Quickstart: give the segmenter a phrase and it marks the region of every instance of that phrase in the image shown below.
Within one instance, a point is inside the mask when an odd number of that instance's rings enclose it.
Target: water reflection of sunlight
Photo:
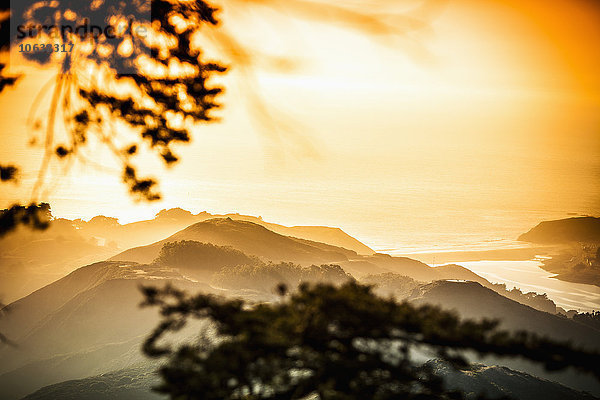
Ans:
[[[546,293],[557,305],[566,309],[574,309],[582,311],[600,310],[600,288],[595,286],[561,281],[552,277],[553,275],[540,268],[541,263],[537,261],[474,261],[459,263],[465,267],[494,283],[504,283],[510,291],[514,286],[524,292],[532,291],[541,294]]]

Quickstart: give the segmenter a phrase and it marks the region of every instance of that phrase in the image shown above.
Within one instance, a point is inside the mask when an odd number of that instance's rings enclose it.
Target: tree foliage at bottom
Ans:
[[[167,361],[160,369],[162,384],[154,390],[168,395],[173,399],[377,399],[457,399],[465,397],[460,391],[446,391],[442,382],[422,361],[434,357],[449,361],[455,368],[466,369],[470,367],[464,356],[465,351],[511,357],[520,356],[540,363],[550,370],[560,370],[570,366],[599,377],[600,355],[524,332],[510,332],[498,330],[496,321],[461,320],[456,314],[431,306],[416,306],[376,296],[371,287],[349,282],[340,286],[302,284],[296,292],[282,297],[278,303],[246,304],[239,300],[228,300],[204,294],[191,296],[172,287],[161,289],[144,286],[145,306],[159,306],[163,319],[144,344],[144,352],[151,357],[167,357]],[[172,348],[164,343],[165,334],[183,329],[189,317],[210,320],[213,333],[193,342],[184,343]]]

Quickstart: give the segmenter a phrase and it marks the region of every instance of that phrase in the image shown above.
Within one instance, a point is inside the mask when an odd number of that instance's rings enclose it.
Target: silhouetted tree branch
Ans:
[[[43,116],[34,112],[29,120],[29,128],[41,135],[45,151],[31,201],[36,204],[51,159],[84,161],[79,149],[91,143],[91,135],[108,148],[120,165],[123,181],[137,200],[154,201],[161,198],[157,179],[140,175],[135,166],[135,158],[145,144],[168,166],[179,161],[172,145],[191,141],[191,128],[197,124],[215,121],[212,111],[220,107],[218,99],[224,88],[208,83],[212,78],[226,71],[225,62],[242,71],[242,84],[248,93],[253,113],[270,129],[279,129],[271,107],[262,101],[251,69],[262,60],[274,60],[256,48],[249,48],[218,21],[218,7],[230,7],[246,14],[254,9],[267,8],[279,13],[343,26],[372,36],[398,39],[406,52],[413,55],[425,53],[414,37],[403,41],[405,33],[428,30],[428,21],[442,2],[435,0],[426,0],[412,10],[397,12],[393,0],[376,4],[335,4],[324,1],[297,0],[289,1],[202,1],[162,0],[81,2],[76,0],[60,0],[49,2],[25,0],[11,4],[7,1],[0,2],[0,51],[5,52],[29,39],[16,36],[9,28],[11,23],[39,26],[73,26],[89,21],[115,27],[116,21],[129,20],[129,29],[118,31],[116,38],[108,38],[105,32],[93,37],[67,33],[52,38],[42,34],[35,42],[73,46],[73,51],[59,54],[42,50],[22,53],[27,59],[41,65],[57,64],[57,75],[52,86],[42,88],[31,109],[35,112],[47,93],[50,97],[48,114]],[[200,38],[216,44],[220,60],[206,60]],[[4,65],[0,65],[0,91],[17,82],[18,77],[3,74]],[[66,138],[55,135],[56,124],[63,122]],[[15,173],[2,169],[3,181],[13,180]],[[143,27],[148,36],[142,37],[133,33],[133,27]],[[118,134],[118,126],[135,135]],[[62,114],[62,121],[58,121],[57,114]],[[295,144],[304,142],[295,138]]]
[[[349,282],[339,287],[321,284],[300,286],[299,291],[277,303],[252,305],[236,300],[226,300],[203,294],[191,296],[172,287],[161,289],[144,286],[145,306],[158,306],[163,320],[147,339],[143,348],[146,354],[153,357],[168,357],[168,362],[159,369],[163,382],[156,390],[175,399],[298,399],[316,395],[321,399],[437,399],[462,398],[462,393],[445,391],[441,380],[429,368],[413,359],[414,351],[441,358],[462,369],[470,367],[463,352],[474,351],[483,355],[521,357],[543,364],[549,371],[572,367],[600,378],[600,354],[575,348],[568,344],[552,341],[527,332],[510,332],[498,330],[496,321],[484,320],[479,322],[459,319],[456,314],[431,306],[416,306],[378,297],[372,293],[371,287]],[[164,343],[164,335],[181,330],[190,318],[204,319],[212,323],[215,333],[196,342],[183,343],[174,348]]]
[[[8,209],[0,210],[0,238],[20,226],[24,226],[39,230],[45,230],[49,225],[51,220],[50,205],[47,203],[42,203],[38,204],[31,204],[27,206],[18,205],[14,205]]]

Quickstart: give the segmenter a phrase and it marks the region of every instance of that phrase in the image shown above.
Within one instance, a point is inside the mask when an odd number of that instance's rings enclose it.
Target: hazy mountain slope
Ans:
[[[247,254],[275,262],[288,261],[305,264],[310,263],[323,263],[348,260],[348,250],[313,242],[295,239],[275,233],[258,224],[244,221],[235,221],[229,218],[223,219],[213,219],[194,224],[179,232],[165,239],[151,245],[140,248],[131,249],[111,258],[113,260],[133,261],[140,260],[147,262],[156,258],[164,243],[185,240],[191,240],[223,246],[230,246]]]
[[[517,371],[501,366],[488,366],[481,364],[474,364],[472,369],[468,371],[458,371],[443,361],[436,359],[426,363],[435,370],[436,375],[443,377],[446,385],[450,389],[460,389],[473,398],[480,394],[485,394],[489,398],[499,398],[507,396],[517,400],[591,400],[596,398],[588,394],[571,389],[558,383],[536,377],[526,373]]]
[[[180,287],[198,290],[210,291],[210,288],[173,276],[162,279],[152,276],[135,278],[131,276],[120,278],[110,279],[78,294],[64,304],[38,319],[30,330],[23,330],[8,336],[20,346],[15,349],[6,346],[0,350],[0,357],[4,358],[0,371],[16,368],[30,360],[45,358],[55,355],[81,351],[109,343],[117,343],[146,334],[154,327],[157,320],[156,311],[138,308],[143,298],[138,288],[143,285],[175,283]],[[21,320],[27,320],[27,315],[38,306],[39,302],[30,302],[27,307],[10,313]],[[50,300],[55,292],[60,294],[60,288],[53,288],[53,292],[47,296]]]
[[[88,378],[68,381],[45,387],[25,397],[23,400],[54,400],[58,399],[71,400],[104,400],[108,399],[117,400],[152,400],[165,399],[167,398],[151,391],[151,388],[159,383],[159,378],[150,368],[143,366],[134,368],[130,368],[104,374]]]
[[[391,272],[391,270],[377,265],[374,262],[368,261],[368,257],[366,257],[361,259],[344,261],[338,263],[343,269],[355,277],[358,278],[373,274],[378,274]]]
[[[526,233],[519,236],[518,240],[536,243],[549,244],[580,242],[600,242],[600,218],[590,217],[575,217],[572,218],[542,222]]]
[[[600,349],[600,331],[587,327],[572,320],[536,310],[530,307],[507,298],[475,282],[460,282],[438,281],[420,287],[418,291],[413,294],[411,300],[420,303],[427,303],[439,305],[447,309],[455,309],[465,318],[489,318],[501,320],[501,328],[516,330],[528,330],[560,340],[571,340],[580,345]]]
[[[139,337],[122,343],[109,344],[86,351],[55,356],[47,359],[37,360],[9,372],[0,375],[0,397],[4,400],[17,399],[44,386],[71,379],[77,379],[100,374],[127,367],[142,362],[148,362],[139,350],[144,337]]]
[[[197,240],[224,246],[231,246],[248,254],[264,257],[273,261],[289,261],[301,263],[315,263],[346,260],[349,255],[357,255],[354,253],[350,253],[345,249],[306,240],[298,240],[275,233],[260,225],[245,221],[236,221],[229,218],[213,219],[195,224],[169,237],[164,241],[183,240]]]
[[[360,256],[353,252],[326,244],[282,236],[252,222],[238,221],[227,219],[212,219],[192,225],[168,238],[151,245],[130,249],[110,259],[114,260],[129,261],[144,263],[152,262],[158,255],[162,247],[166,243],[184,240],[197,241],[222,246],[230,246],[251,256],[257,256],[266,261],[278,262],[282,261],[298,263],[304,265],[334,263],[340,265],[356,277],[377,273],[393,272],[425,282],[441,279],[473,279],[483,283],[488,281],[459,266],[452,266],[433,268],[419,261],[404,257],[393,257],[386,254],[376,254],[369,256]]]
[[[388,271],[407,276],[419,281],[428,282],[433,280],[442,279],[442,277],[437,273],[436,269],[431,267],[426,264],[419,261],[404,257],[393,257],[389,255],[379,253],[372,256],[364,257],[364,260],[374,264],[380,268],[385,269]]]
[[[146,309],[140,309],[139,305],[143,299],[138,287],[142,284],[149,284],[151,280],[141,279],[112,279],[81,293],[52,314],[47,318],[31,332],[19,341],[19,345],[28,351],[42,357],[78,351],[109,343],[115,343],[145,334],[152,329],[157,321],[156,311]]]
[[[159,254],[164,244],[169,243],[168,241],[164,240],[159,242],[144,246],[135,247],[124,251],[110,258],[109,260],[120,262],[134,262],[141,263],[145,264],[153,262]]]
[[[325,243],[311,240],[288,236],[291,239],[299,243],[309,245],[307,246],[315,247],[322,250],[326,252],[339,253],[345,256],[350,259],[354,259],[360,257],[355,251]]]
[[[260,218],[236,214],[228,214],[223,217],[229,217],[235,220],[241,220],[256,223],[263,226],[272,231],[283,235],[313,241],[320,242],[354,251],[359,254],[366,255],[374,254],[374,250],[370,248],[355,238],[349,235],[339,228],[320,226],[295,226],[289,227],[273,223],[265,222]]]
[[[36,291],[22,299],[15,302],[10,305],[11,312],[7,314],[5,318],[0,319],[0,329],[10,337],[19,338],[26,334],[37,324],[41,323],[44,318],[61,307],[79,294],[100,284],[123,274],[124,270],[120,267],[124,263],[114,262],[100,262],[80,268],[61,279]]]
[[[489,281],[466,268],[459,265],[454,264],[445,265],[436,267],[434,269],[441,279],[465,280],[477,282],[487,287],[491,286]]]
[[[339,263],[344,269],[355,277],[359,279],[368,275],[391,273],[409,277],[418,281],[425,282],[436,280],[452,279],[457,280],[470,280],[481,283],[485,286],[490,286],[490,282],[469,270],[461,266],[454,264],[436,267],[432,267],[422,262],[410,258],[402,257],[393,257],[386,254],[376,254],[371,256],[365,256],[359,259],[355,259]]]
[[[95,239],[82,236],[68,220],[55,220],[46,231],[34,231],[22,228],[8,234],[0,239],[0,298],[4,303],[9,303],[34,291],[64,276],[76,267],[107,258],[116,251],[116,246],[100,246]]]
[[[234,267],[240,265],[263,265],[262,261],[256,257],[251,257],[242,252],[231,247],[217,246],[212,244],[193,241],[180,241],[176,242],[165,243],[161,249],[159,255],[155,260],[155,264],[165,266],[177,268],[185,276],[198,281],[210,282],[214,274],[219,272],[223,267]]]
[[[1,329],[7,328],[7,335],[20,346],[15,349],[8,347],[0,348],[0,357],[6,358],[0,367],[0,372],[18,367],[30,360],[50,357],[54,355],[80,351],[109,343],[117,343],[145,334],[151,330],[156,322],[156,313],[150,310],[138,308],[143,296],[138,289],[140,285],[175,283],[183,288],[210,291],[208,286],[187,281],[176,272],[161,274],[154,268],[133,265],[128,267],[121,268],[120,275],[110,273],[113,266],[109,266],[107,274],[64,302],[65,282],[60,281],[46,287],[44,296],[37,296],[31,299],[25,297],[19,308],[15,307],[3,324]],[[46,309],[45,315],[40,313],[39,309]],[[72,294],[78,288],[70,288]]]
[[[28,229],[18,229],[0,239],[0,300],[8,304],[64,276],[79,266],[103,260],[125,249],[150,244],[163,239],[195,223],[219,217],[230,217],[234,220],[249,221],[266,227],[273,232],[292,237],[301,242],[305,240],[324,243],[315,246],[327,251],[341,252],[350,256],[355,252],[362,254],[372,254],[373,250],[338,228],[315,226],[299,226],[291,227],[265,222],[262,218],[237,214],[215,215],[205,212],[195,214],[179,208],[159,211],[154,219],[121,225],[116,218],[97,216],[88,221],[79,220],[55,219],[46,231],[32,231]],[[335,247],[326,249],[327,245]]]
[[[591,328],[566,318],[539,311],[503,296],[474,282],[459,282],[440,281],[424,285],[417,291],[413,292],[411,302],[435,304],[447,309],[454,309],[463,317],[476,319],[487,318],[500,320],[500,328],[512,330],[526,330],[561,341],[567,340],[572,342],[575,346],[582,346],[598,350],[600,346],[600,331]],[[594,377],[568,370],[550,374],[538,365],[519,359],[511,359],[492,357],[482,358],[476,357],[472,360],[490,365],[499,364],[567,385],[573,388],[584,389],[600,396],[600,384]]]
[[[139,305],[143,299],[139,289],[139,285],[163,285],[169,283],[190,291],[212,291],[211,287],[187,280],[176,271],[166,267],[106,262],[84,267],[16,303],[8,319],[2,321],[5,327],[11,328],[11,339],[17,343],[17,348],[4,346],[0,351],[0,374],[0,398],[13,398],[24,395],[41,386],[73,378],[79,378],[128,366],[143,359],[140,350],[140,342],[157,325],[159,315],[152,309],[140,309]]]
[[[338,228],[319,226],[297,226],[289,227],[264,221],[261,217],[256,217],[238,214],[212,214],[205,212],[194,214],[180,208],[159,211],[154,219],[120,225],[116,219],[102,216],[96,217],[87,222],[79,220],[74,221],[82,233],[116,241],[121,248],[125,248],[149,244],[162,239],[192,224],[215,218],[230,218],[234,220],[251,222],[263,226],[272,231],[284,235],[314,241],[321,242],[351,250],[361,254],[372,254],[373,250],[359,241]]]
[[[526,373],[499,366],[488,366],[476,363],[471,371],[458,371],[453,369],[446,363],[439,360],[432,360],[426,363],[440,376],[444,378],[446,386],[451,389],[459,389],[465,391],[469,399],[484,392],[489,398],[499,398],[503,396],[509,396],[517,400],[593,400],[595,397],[551,381],[539,378]],[[142,400],[165,399],[149,389],[160,382],[158,376],[147,366],[140,366],[82,379],[63,382],[45,387],[27,396],[22,400],[52,400],[56,399],[77,400],[102,400],[106,399],[121,400],[128,400],[133,399]]]

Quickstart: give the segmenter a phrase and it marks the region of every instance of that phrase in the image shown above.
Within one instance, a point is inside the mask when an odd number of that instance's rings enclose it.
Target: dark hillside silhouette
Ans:
[[[240,300],[226,301],[205,294],[189,295],[173,288],[144,287],[145,306],[158,306],[163,320],[148,337],[144,345],[145,353],[153,357],[167,356],[167,363],[159,367],[162,382],[155,390],[175,398],[235,399],[241,394],[252,399],[298,399],[313,396],[323,399],[424,399],[464,399],[464,392],[448,390],[429,364],[413,361],[413,349],[439,357],[458,369],[468,371],[470,365],[463,355],[464,351],[529,359],[551,370],[560,370],[572,366],[599,379],[600,353],[577,350],[565,343],[552,341],[527,332],[510,333],[496,329],[497,324],[489,320],[479,322],[458,319],[456,315],[428,305],[419,306],[376,297],[369,287],[350,282],[338,287],[322,284],[301,286],[299,291],[278,302],[260,304],[249,307]],[[179,331],[188,321],[198,318],[214,322],[214,333],[173,347],[163,340],[165,335]]]
[[[268,264],[251,265],[245,264],[223,268],[220,272],[214,275],[212,282],[214,286],[221,288],[236,290],[241,290],[245,289],[256,290],[271,294],[277,294],[279,289],[283,284],[286,289],[295,291],[301,283],[316,283],[320,282],[334,284],[338,285],[355,279],[348,274],[338,265],[312,265],[304,267],[290,263],[284,263],[274,264],[270,263]]]
[[[250,257],[238,250],[228,247],[217,246],[212,244],[185,240],[178,242],[169,242],[164,244],[158,256],[154,261],[155,264],[179,268],[178,269],[184,274],[198,280],[206,281],[210,281],[213,274],[226,267],[234,267],[240,265],[259,265],[263,263],[257,257]]]
[[[558,340],[570,340],[600,351],[600,331],[566,318],[539,311],[509,299],[475,282],[452,282],[444,281],[421,286],[418,291],[413,293],[410,299],[418,304],[432,304],[442,306],[447,309],[456,310],[466,318],[491,318],[499,320],[501,328],[513,330],[527,329]]]
[[[537,243],[548,244],[556,244],[578,242],[600,242],[600,218],[590,217],[576,217],[572,218],[542,222],[526,233],[519,236],[518,240]]]
[[[142,297],[139,292],[139,286],[159,282],[170,283],[189,290],[217,293],[211,287],[185,278],[175,270],[164,267],[115,262],[103,262],[84,267],[12,304],[10,313],[0,320],[0,329],[18,347],[0,346],[0,392],[2,398],[19,398],[45,385],[110,371],[144,361],[139,349],[144,336],[157,322],[157,317],[151,312],[138,309]]]

